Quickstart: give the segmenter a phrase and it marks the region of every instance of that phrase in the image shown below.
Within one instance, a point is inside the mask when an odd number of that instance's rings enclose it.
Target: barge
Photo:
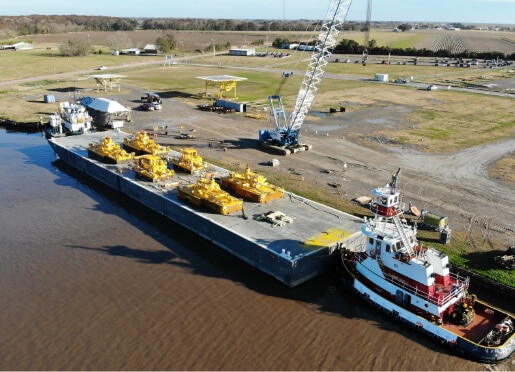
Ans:
[[[333,255],[340,247],[355,248],[363,244],[363,235],[360,231],[361,219],[327,206],[285,191],[283,197],[264,204],[244,200],[241,212],[222,215],[202,206],[197,206],[179,198],[178,189],[181,185],[197,184],[200,179],[220,179],[231,174],[228,170],[212,165],[206,169],[189,174],[180,172],[168,179],[156,182],[152,182],[138,176],[130,163],[116,164],[108,164],[88,156],[89,143],[99,143],[103,137],[109,137],[118,145],[130,144],[133,137],[126,133],[113,131],[97,132],[76,136],[49,138],[48,142],[61,161],[118,192],[129,197],[175,223],[188,229],[245,262],[291,287],[295,287],[327,271],[333,260]],[[276,225],[262,219],[263,215],[273,210],[291,218],[291,223]],[[169,159],[178,158],[182,154],[169,149],[164,157]]]

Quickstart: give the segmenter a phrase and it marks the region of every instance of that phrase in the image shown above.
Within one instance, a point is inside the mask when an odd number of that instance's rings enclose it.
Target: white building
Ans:
[[[256,54],[256,53],[255,49],[247,49],[239,48],[229,49],[229,55],[240,56],[255,56]]]
[[[128,49],[124,49],[120,51],[120,54],[129,55],[138,55],[140,54],[140,50],[137,48],[130,48]]]
[[[19,43],[8,45],[4,45],[0,47],[0,49],[9,50],[29,50],[33,49],[33,45],[32,43],[24,42],[19,42]]]
[[[153,44],[148,44],[142,49],[144,49],[144,53],[149,54],[157,54],[159,49],[157,45]]]

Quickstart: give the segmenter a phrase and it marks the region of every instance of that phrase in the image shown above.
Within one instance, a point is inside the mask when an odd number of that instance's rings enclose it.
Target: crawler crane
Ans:
[[[312,146],[300,143],[300,130],[313,101],[334,48],[341,30],[352,0],[331,0],[325,21],[323,23],[299,91],[293,112],[287,118],[280,95],[269,96],[270,108],[270,121],[275,124],[275,129],[263,129],[259,131],[259,139],[262,146],[276,153],[283,155],[309,150]]]
[[[371,24],[371,23],[372,1],[373,0],[368,0],[367,9],[366,21],[365,25],[363,29],[365,33],[364,44],[364,46],[362,58],[362,62],[363,66],[366,66],[368,58],[368,53],[369,53],[368,49],[370,48],[370,40],[369,40]]]

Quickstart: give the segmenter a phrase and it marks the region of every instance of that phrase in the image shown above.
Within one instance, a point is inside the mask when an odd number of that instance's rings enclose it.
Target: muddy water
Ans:
[[[318,278],[294,289],[290,289],[136,204],[55,163],[51,148],[40,135],[14,134],[0,130],[0,370],[394,370],[484,370],[487,366],[459,358],[358,303],[328,278]],[[511,361],[497,367],[506,370],[515,369],[515,364]]]

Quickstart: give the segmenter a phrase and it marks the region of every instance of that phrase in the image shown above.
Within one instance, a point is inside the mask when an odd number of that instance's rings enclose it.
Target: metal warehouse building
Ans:
[[[229,51],[229,55],[242,56],[255,56],[256,54],[256,53],[255,49],[243,49],[237,48],[239,49],[230,49]]]

